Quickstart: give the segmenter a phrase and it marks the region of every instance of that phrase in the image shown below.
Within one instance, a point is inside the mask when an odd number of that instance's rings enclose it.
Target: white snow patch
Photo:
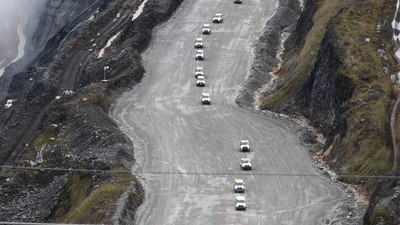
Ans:
[[[6,101],[5,108],[10,108],[12,105],[14,101],[15,100],[10,99]]]
[[[132,17],[132,20],[130,21],[133,21],[140,16],[140,15],[143,11],[145,4],[148,0],[144,0],[142,3],[135,12]]]
[[[98,58],[102,58],[104,55],[106,49],[111,46],[112,43],[118,36],[122,31],[120,31],[108,40],[106,46],[101,49],[99,53]]]
[[[400,43],[400,22],[396,21],[397,16],[398,16],[400,4],[400,0],[397,0],[396,6],[396,10],[391,24],[393,29],[393,40],[395,43],[396,48],[395,51],[395,56],[396,56],[399,61],[400,59],[400,47],[399,49]],[[391,79],[396,82],[397,85],[400,85],[400,72],[396,73],[398,74],[393,74],[391,75]]]

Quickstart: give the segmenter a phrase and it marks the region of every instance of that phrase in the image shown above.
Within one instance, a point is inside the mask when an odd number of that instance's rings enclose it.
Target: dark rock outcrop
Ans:
[[[341,63],[339,48],[335,44],[337,39],[336,35],[331,26],[329,26],[322,41],[317,57],[317,60],[309,77],[296,99],[296,103],[295,103],[301,112],[301,114],[310,119],[314,126],[319,128],[328,139],[328,145],[332,142],[332,138],[338,133],[342,133],[347,130],[345,120],[340,116],[343,115],[342,104],[349,100],[351,97],[353,92],[354,86],[351,79],[343,75],[338,71]]]
[[[400,214],[399,216],[400,208],[400,181],[396,179],[391,180],[383,180],[377,185],[376,190],[372,195],[367,211],[364,218],[364,225],[396,225],[400,224]]]

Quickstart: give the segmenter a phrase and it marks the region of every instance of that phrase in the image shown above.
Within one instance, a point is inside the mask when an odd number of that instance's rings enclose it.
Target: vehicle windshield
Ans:
[[[245,200],[237,200],[237,203],[245,203]]]
[[[243,182],[236,182],[236,185],[243,185]]]
[[[249,163],[251,161],[249,160],[242,160],[242,163]]]

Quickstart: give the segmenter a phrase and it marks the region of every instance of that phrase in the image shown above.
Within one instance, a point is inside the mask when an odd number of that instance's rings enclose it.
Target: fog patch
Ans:
[[[2,75],[5,67],[12,63],[17,61],[24,56],[25,50],[28,46],[33,34],[35,31],[47,0],[0,0],[0,30],[2,31],[0,35],[0,76]]]

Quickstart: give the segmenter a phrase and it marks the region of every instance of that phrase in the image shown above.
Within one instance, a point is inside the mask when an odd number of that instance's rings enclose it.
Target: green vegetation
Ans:
[[[350,166],[349,174],[366,175],[387,173],[390,169],[390,161],[389,163],[390,149],[386,144],[385,139],[390,137],[386,130],[389,123],[389,116],[388,107],[392,90],[392,83],[388,75],[382,71],[384,67],[393,67],[396,63],[395,59],[389,55],[388,60],[384,60],[380,53],[376,50],[381,49],[387,52],[391,47],[390,43],[386,43],[384,34],[376,31],[378,23],[385,17],[382,14],[382,10],[385,0],[370,0],[357,4],[353,5],[343,12],[335,20],[335,28],[339,38],[338,42],[345,53],[342,67],[340,68],[341,72],[352,79],[355,85],[355,89],[352,98],[345,106],[349,109],[346,115],[348,127],[348,133],[344,140],[346,152],[350,155],[348,162]],[[370,42],[365,42],[365,38],[370,38]]]
[[[117,166],[112,169],[109,174],[95,175],[87,173],[73,173],[70,177],[68,182],[57,206],[57,209],[53,216],[54,222],[65,223],[110,223],[110,215],[106,213],[115,210],[117,201],[121,194],[126,191],[128,186],[133,182],[139,182],[131,175],[130,171],[121,166]],[[99,180],[103,180],[104,181],[99,183]]]
[[[57,136],[57,132],[47,131],[40,134],[34,139],[32,143],[34,148],[37,150],[39,150],[42,146],[42,145],[46,143],[52,146],[56,143],[55,139]],[[52,140],[53,139],[55,140]]]
[[[391,213],[387,210],[390,210],[384,207],[379,207],[381,208],[376,208],[373,212],[371,218],[369,218],[369,220],[371,223],[375,221],[381,221],[381,218],[384,218],[385,224],[390,225],[397,225],[397,223],[392,219],[390,215]]]

